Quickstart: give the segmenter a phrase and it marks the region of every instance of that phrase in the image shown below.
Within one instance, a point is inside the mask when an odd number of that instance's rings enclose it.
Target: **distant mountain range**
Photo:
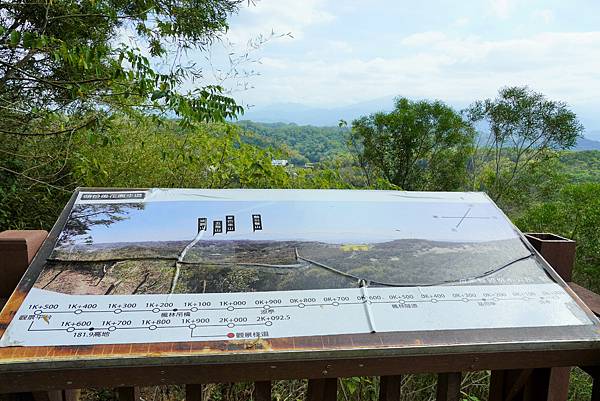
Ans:
[[[585,138],[579,138],[576,145],[576,146],[572,149],[577,151],[596,150],[600,150],[600,141],[599,141],[588,139],[584,137]]]
[[[357,103],[341,107],[327,108],[310,107],[305,105],[294,103],[284,103],[265,106],[248,108],[242,119],[265,123],[293,123],[299,125],[309,125],[319,127],[329,127],[338,126],[339,120],[344,120],[349,123],[356,118],[380,111],[388,111],[392,109],[394,96],[388,96],[364,102]],[[573,150],[581,151],[586,150],[600,150],[600,141],[591,138],[596,138],[600,139],[600,130],[587,130],[583,138],[579,139]],[[452,104],[453,108],[460,109],[467,107],[467,104]]]
[[[300,125],[325,126],[337,126],[341,119],[351,122],[354,119],[379,111],[390,111],[393,107],[393,97],[385,97],[341,107],[329,108],[321,108],[311,107],[295,103],[286,103],[276,104],[264,107],[256,107],[248,108],[243,118],[257,122],[274,123],[282,122],[285,123],[294,123]]]

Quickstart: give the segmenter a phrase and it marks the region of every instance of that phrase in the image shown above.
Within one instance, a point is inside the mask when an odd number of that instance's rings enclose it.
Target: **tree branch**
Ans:
[[[7,135],[27,136],[31,137],[32,136],[51,136],[58,135],[70,132],[74,132],[87,127],[97,120],[97,117],[94,117],[83,123],[77,126],[57,131],[40,133],[35,133],[17,132],[5,130],[0,127],[0,133],[9,134]]]
[[[61,187],[59,187],[41,180],[37,179],[33,177],[30,177],[21,173],[7,168],[2,166],[0,166],[0,170],[2,170],[23,178],[49,187],[54,189],[68,193],[72,192],[70,191],[69,191]]]

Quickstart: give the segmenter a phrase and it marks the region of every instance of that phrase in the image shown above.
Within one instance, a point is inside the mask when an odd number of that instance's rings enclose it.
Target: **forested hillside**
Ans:
[[[575,152],[571,151],[560,153],[560,160],[565,172],[570,178],[571,182],[600,182],[600,150],[594,150],[590,151],[581,151]]]
[[[235,124],[242,128],[242,141],[265,149],[269,148],[280,151],[281,155],[297,165],[303,165],[307,162],[316,163],[320,162],[327,163],[336,158],[351,158],[353,150],[349,143],[350,132],[347,128],[339,127],[321,127],[283,123],[261,123],[245,120]],[[600,182],[600,150],[590,150],[574,151],[570,150],[556,153],[559,162],[557,166],[570,182]]]
[[[583,137],[578,139],[577,143],[573,150],[581,151],[592,150],[600,150],[600,142],[596,140],[591,140]]]
[[[235,123],[245,131],[244,141],[251,144],[264,148],[271,146],[286,149],[290,152],[290,160],[298,165],[307,162],[317,162],[345,153],[347,148],[348,129],[337,127],[318,127],[307,125],[300,125],[284,123],[260,123],[246,120]]]

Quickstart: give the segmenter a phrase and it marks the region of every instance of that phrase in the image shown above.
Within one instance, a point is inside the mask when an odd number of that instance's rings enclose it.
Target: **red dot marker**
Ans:
[[[234,338],[235,336],[235,334],[230,332],[230,333],[227,334],[227,337],[230,338]]]

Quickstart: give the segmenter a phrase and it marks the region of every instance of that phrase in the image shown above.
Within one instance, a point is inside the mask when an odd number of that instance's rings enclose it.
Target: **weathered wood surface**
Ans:
[[[140,398],[139,387],[130,386],[128,387],[121,387],[117,388],[117,400],[120,401],[140,401]]]
[[[327,377],[375,376],[380,375],[386,376],[413,373],[439,373],[450,372],[507,369],[528,369],[540,367],[585,365],[594,366],[600,363],[600,351],[581,350],[575,351],[505,352],[500,353],[460,354],[374,358],[331,359],[313,360],[294,360],[274,362],[267,362],[211,364],[170,365],[139,367],[124,366],[120,367],[84,369],[56,369],[39,371],[0,373],[0,393],[11,392],[93,387],[111,387],[116,383],[127,386],[146,386],[160,384],[211,383],[222,382],[258,381],[305,378],[323,378],[323,371],[327,371]]]
[[[549,385],[548,401],[566,401],[568,397],[569,382],[570,378],[571,368],[569,367],[558,367],[556,368],[552,368],[550,372]]]
[[[436,393],[436,401],[459,401],[461,398],[461,382],[462,376],[460,372],[452,372],[448,373],[442,373],[438,375]]]
[[[581,299],[589,308],[593,312],[598,316],[600,316],[600,295],[593,292],[575,283],[572,282],[568,283],[570,287]]]
[[[596,367],[593,371],[592,374],[593,384],[591,401],[600,401],[600,368]]]
[[[572,240],[554,234],[546,233],[528,233],[524,236],[554,269],[564,281],[571,281],[573,267],[575,258],[576,246],[576,242]]]
[[[254,401],[271,401],[271,381],[259,381],[254,383]]]
[[[538,368],[536,369],[517,369],[497,371],[492,372],[489,391],[489,401],[562,401],[566,400],[568,385],[568,377],[564,388],[564,377],[560,377],[561,381],[552,384],[553,369],[549,368]]]
[[[379,401],[400,401],[401,390],[402,376],[400,375],[395,375],[393,376],[381,376],[380,380],[379,397]]]
[[[199,384],[186,384],[185,389],[185,401],[202,401],[203,399],[203,395],[202,393],[203,389],[203,385]]]
[[[41,230],[10,230],[1,232],[0,233],[0,298],[8,298],[27,269],[33,258],[48,235],[48,232]]]
[[[308,386],[307,390],[306,401],[335,401],[337,398],[337,388],[338,382],[336,378],[327,378],[325,379],[313,379],[308,381]]]

